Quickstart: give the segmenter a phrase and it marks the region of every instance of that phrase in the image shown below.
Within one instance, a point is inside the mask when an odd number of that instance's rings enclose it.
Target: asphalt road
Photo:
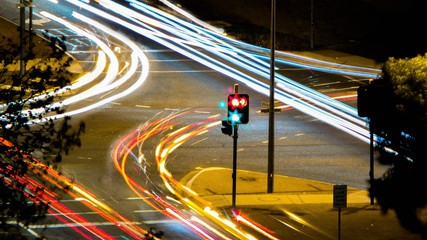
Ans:
[[[210,116],[219,114],[225,119],[225,110],[218,107],[219,101],[225,101],[230,88],[235,84],[234,80],[197,63],[144,37],[138,36],[126,30],[121,31],[138,42],[147,55],[150,65],[148,81],[130,95],[86,113],[73,116],[74,121],[83,120],[86,124],[86,132],[82,137],[82,147],[71,152],[60,165],[60,170],[64,175],[77,182],[132,221],[138,222],[145,228],[153,227],[163,230],[167,239],[190,239],[195,236],[184,226],[151,209],[132,193],[115,167],[111,157],[113,148],[122,137],[156,116],[165,116],[186,109],[201,110],[183,116],[177,124],[176,128],[203,120]],[[285,175],[339,184],[344,184],[366,190],[369,167],[369,145],[322,122],[293,109],[288,109],[276,115],[276,137],[275,174]],[[167,166],[177,180],[194,170],[209,167],[232,168],[232,138],[222,134],[219,127],[211,130],[199,139],[195,138],[182,146],[170,156]],[[251,108],[250,123],[239,128],[238,153],[238,168],[258,172],[267,172],[268,115],[260,114],[261,102],[269,102],[267,97],[241,84],[239,92],[249,94],[251,98]],[[282,65],[280,73],[328,95],[343,95],[356,90],[357,86],[368,79],[324,73]],[[142,149],[153,169],[149,169],[154,180],[157,171],[154,161],[154,154],[158,137],[145,142]],[[86,69],[94,66],[93,57],[87,51],[92,49],[91,43],[79,45],[86,51],[76,55]],[[58,7],[46,1],[46,5],[38,5],[35,11],[46,10],[71,19],[69,9]],[[47,235],[57,239],[79,239],[65,228],[46,230]],[[51,33],[68,31],[61,26],[51,23],[35,26],[38,31],[48,28]],[[15,9],[3,7],[1,15],[17,21]],[[84,216],[93,214],[90,210],[79,207],[75,211]],[[146,181],[135,166],[128,166],[141,181]],[[376,166],[377,177],[384,171],[384,167]],[[108,229],[109,225],[103,226],[95,216],[92,222],[98,222],[103,229]],[[356,101],[352,99],[345,102],[354,108]],[[112,230],[117,238],[122,234],[119,230]],[[120,61],[125,61],[128,57],[124,54]],[[12,1],[7,0],[8,5],[14,6]],[[62,237],[61,232],[66,232],[67,237]],[[69,42],[77,40],[70,37]],[[68,202],[72,208],[73,201]]]

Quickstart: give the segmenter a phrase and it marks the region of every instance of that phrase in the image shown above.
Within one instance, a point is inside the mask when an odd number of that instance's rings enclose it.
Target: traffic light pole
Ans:
[[[239,125],[235,124],[233,126],[234,131],[233,138],[233,170],[232,177],[233,181],[232,186],[232,209],[235,210],[236,206],[236,191],[237,173],[237,148],[238,130],[238,126]]]
[[[370,136],[370,172],[369,170],[370,182],[371,186],[372,186],[374,179],[374,136],[372,127],[372,123],[369,124]],[[371,193],[370,200],[370,204],[373,205],[374,205],[374,197]]]

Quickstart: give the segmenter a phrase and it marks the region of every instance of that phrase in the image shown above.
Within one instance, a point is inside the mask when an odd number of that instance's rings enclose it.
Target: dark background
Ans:
[[[390,56],[399,58],[410,57],[425,53],[427,49],[426,25],[427,21],[427,1],[415,0],[314,0],[315,44],[315,49],[334,49],[374,59],[378,61],[384,61]],[[240,39],[269,48],[270,9],[271,5],[271,0],[176,0],[176,1],[202,19],[225,26],[227,31]],[[283,50],[310,50],[310,42],[311,22],[310,18],[311,0],[277,0],[277,48]]]

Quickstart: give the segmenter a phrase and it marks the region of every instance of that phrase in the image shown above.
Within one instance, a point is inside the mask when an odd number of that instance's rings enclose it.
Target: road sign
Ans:
[[[15,8],[28,7],[34,7],[33,2],[25,1],[23,1],[23,2],[15,4]]]
[[[263,108],[259,111],[262,113],[268,113],[270,112],[269,105],[271,104],[264,102],[262,102],[261,105]],[[274,112],[277,113],[281,112],[283,110],[279,108],[274,108]]]
[[[334,185],[333,194],[333,207],[336,208],[346,208],[347,206],[347,185]]]
[[[261,109],[260,112],[263,113],[269,113],[270,109],[266,108],[268,109]],[[275,108],[274,111],[276,113],[280,113],[281,111],[281,109],[277,108]]]

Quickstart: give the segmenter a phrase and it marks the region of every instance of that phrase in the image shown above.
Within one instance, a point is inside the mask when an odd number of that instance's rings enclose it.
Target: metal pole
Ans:
[[[237,172],[237,148],[238,130],[238,125],[234,124],[233,127],[234,131],[233,138],[233,170],[232,177],[233,181],[232,190],[232,209],[235,210],[236,206],[236,190]]]
[[[338,210],[338,240],[342,239],[341,238],[341,207],[339,207]]]
[[[236,206],[236,192],[237,172],[237,149],[238,129],[238,125],[236,124],[232,124],[233,130],[234,130],[233,137],[233,170],[232,177],[233,181],[232,186],[232,209],[235,210]],[[235,83],[237,84],[234,84],[234,94],[238,94],[239,92],[239,84]]]
[[[275,77],[275,42],[276,28],[275,24],[276,20],[276,0],[271,0],[271,48],[270,71],[270,90],[269,113],[269,123],[268,146],[268,162],[267,185],[268,183],[267,190],[268,193],[273,193],[274,181],[274,99]]]
[[[369,174],[370,178],[370,183],[372,184],[374,180],[374,138],[373,140],[374,136],[371,122],[369,125],[370,135],[370,170]],[[370,204],[373,205],[374,205],[374,198],[372,194],[371,195],[371,200]]]
[[[24,40],[25,22],[25,13],[24,0],[20,0],[20,42],[20,74],[22,77],[25,73],[25,58],[24,53],[25,55],[24,44]]]
[[[314,30],[315,26],[314,21],[314,0],[311,0],[311,12],[310,10],[311,14],[310,13],[311,17],[311,49],[314,49]]]
[[[29,54],[31,54],[32,50],[32,42],[33,26],[33,0],[30,0],[29,15],[29,44],[28,42],[29,46]]]

